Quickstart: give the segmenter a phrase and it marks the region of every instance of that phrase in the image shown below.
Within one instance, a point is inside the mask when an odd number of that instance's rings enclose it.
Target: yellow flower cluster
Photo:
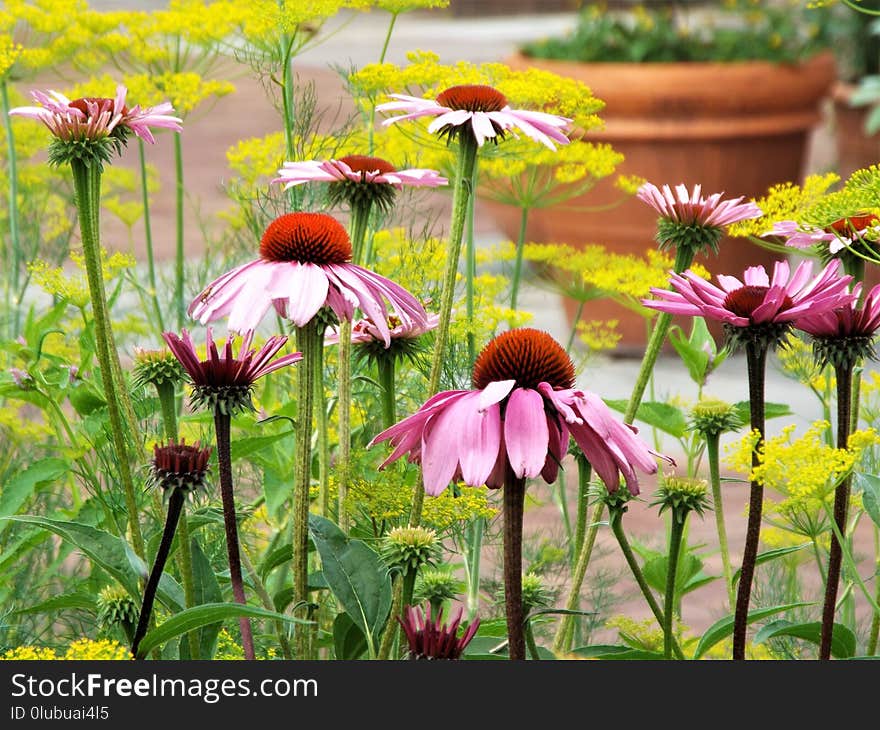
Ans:
[[[813,389],[817,394],[824,394],[830,391],[834,384],[834,376],[831,369],[824,370],[816,364],[811,345],[791,332],[785,341],[785,346],[777,349],[776,355],[783,372],[790,377]]]
[[[90,299],[88,286],[85,276],[85,260],[80,252],[71,252],[70,257],[80,274],[69,274],[61,267],[53,267],[43,260],[37,259],[28,266],[35,283],[48,294],[68,301],[74,306],[81,309],[87,305]],[[108,255],[107,251],[102,249],[103,277],[108,283],[136,265],[136,260],[130,255],[118,251]]]
[[[285,36],[295,40],[297,48],[314,34],[321,24],[344,8],[363,9],[367,7],[369,0],[253,0],[243,7],[238,20],[243,35],[246,40],[257,45],[267,45]]]
[[[426,9],[445,8],[449,6],[450,0],[372,0],[371,4],[372,8],[383,10],[396,15],[419,9]]]
[[[234,638],[226,628],[222,628],[218,635],[217,643],[214,660],[229,661],[244,660],[244,655],[239,641]],[[272,646],[265,650],[265,655],[256,656],[256,660],[273,660],[277,658],[277,652]]]
[[[617,331],[618,320],[594,321],[579,320],[576,325],[578,340],[588,348],[591,353],[597,353],[602,351],[613,350],[621,339],[621,334]]]
[[[59,655],[54,649],[41,647],[27,646],[16,647],[5,652],[0,659],[5,660],[62,660],[85,661],[129,660],[133,658],[129,650],[114,640],[101,639],[97,640],[82,638],[71,643],[63,655]]]
[[[0,79],[4,78],[13,66],[23,50],[22,46],[14,41],[11,36],[4,34],[0,36]]]

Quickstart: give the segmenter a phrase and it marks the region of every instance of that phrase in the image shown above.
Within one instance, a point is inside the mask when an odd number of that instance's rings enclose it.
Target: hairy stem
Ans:
[[[716,525],[722,561],[722,570],[728,597],[729,605],[732,611],[735,602],[735,594],[732,578],[733,574],[730,559],[729,546],[724,515],[720,476],[719,445],[720,433],[705,433],[707,455]]]
[[[8,192],[9,244],[12,254],[12,258],[5,261],[11,272],[11,283],[12,291],[17,298],[19,294],[20,277],[23,258],[19,233],[17,200],[18,194],[17,157],[10,110],[7,81],[4,77],[0,82],[0,113],[2,113],[7,146]],[[15,324],[12,335],[18,335],[18,310],[13,313]],[[9,299],[9,291],[7,290],[6,312],[12,312],[13,308]]]
[[[467,528],[467,548],[465,556],[465,562],[467,581],[467,591],[466,602],[468,621],[473,622],[479,610],[479,603],[482,542],[485,528],[485,518],[479,517],[471,520]]]
[[[680,552],[686,517],[686,512],[681,516],[681,520],[674,510],[670,531],[666,583],[664,598],[664,621],[663,625],[664,637],[664,659],[672,659],[674,635],[675,597],[675,584]]]
[[[516,254],[511,286],[511,291],[510,308],[515,311],[517,310],[518,296],[522,271],[524,249],[528,220],[530,209],[525,206],[521,208],[520,224],[516,246]],[[579,315],[574,321],[577,322]]]
[[[522,539],[525,493],[525,480],[514,476],[512,472],[508,472],[503,491],[504,528],[503,533],[505,601],[509,656],[510,660],[518,661],[526,659],[524,625],[524,610],[522,600]]]
[[[157,291],[157,282],[152,232],[150,203],[144,141],[138,137],[139,166],[142,198],[144,229],[144,239],[146,251],[148,270],[148,278],[151,300],[159,331],[165,331],[164,322]]]
[[[393,357],[380,357],[377,361],[378,379],[381,390],[382,416],[382,426],[385,430],[395,424],[396,420],[396,398],[395,373],[395,362]]]
[[[398,573],[393,577],[392,594],[392,602],[387,622],[386,623],[376,658],[380,660],[385,660],[389,658],[396,637],[398,633],[399,625],[396,619],[401,615],[404,608],[403,592],[404,594],[403,577]]]
[[[175,315],[178,329],[183,328],[185,311],[184,302],[184,184],[182,144],[181,135],[177,134],[174,138],[175,178]]]
[[[183,585],[185,604],[186,609],[196,606],[193,578],[192,558],[189,529],[185,505],[180,512],[179,522],[178,526],[180,533],[178,541],[178,565]],[[200,660],[199,636],[197,631],[189,631],[187,637],[191,660]]]
[[[763,506],[763,483],[754,479],[750,484],[750,493],[748,519],[741,571],[736,600],[734,616],[733,647],[733,660],[745,660],[745,652],[749,607],[758,549]],[[752,432],[758,431],[759,437],[752,450],[752,465],[753,469],[759,465],[759,453],[765,437],[765,371],[768,346],[761,342],[750,342],[746,347],[750,404],[750,425]]]
[[[235,602],[246,605],[241,563],[232,474],[231,449],[231,420],[229,415],[216,408],[214,414],[216,440],[221,493],[230,577]],[[242,646],[245,659],[254,661],[255,657],[252,633],[249,618],[239,617],[239,623],[242,639]]]

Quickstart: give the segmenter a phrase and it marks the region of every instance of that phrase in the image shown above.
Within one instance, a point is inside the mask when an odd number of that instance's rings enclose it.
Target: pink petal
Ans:
[[[544,401],[539,392],[525,388],[515,388],[508,399],[504,421],[505,439],[508,457],[514,473],[518,478],[533,478],[539,475],[546,460],[549,441],[549,434],[544,407]]]

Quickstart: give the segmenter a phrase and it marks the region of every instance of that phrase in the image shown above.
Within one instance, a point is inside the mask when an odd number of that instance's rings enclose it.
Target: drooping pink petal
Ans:
[[[544,466],[548,451],[549,437],[543,399],[538,391],[525,388],[515,388],[508,399],[504,420],[504,429],[507,452],[513,472],[518,478],[533,478],[539,475]]]

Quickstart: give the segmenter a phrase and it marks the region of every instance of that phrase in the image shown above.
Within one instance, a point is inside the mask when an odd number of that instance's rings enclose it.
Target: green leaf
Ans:
[[[767,402],[765,405],[765,419],[768,420],[774,418],[783,417],[793,415],[790,407],[786,404]],[[749,426],[751,417],[749,401],[739,401],[732,405],[734,409],[743,424]]]
[[[11,613],[18,615],[37,613],[52,613],[67,609],[83,609],[92,611],[96,611],[96,600],[94,596],[80,593],[73,593],[53,597],[32,606],[16,610]]]
[[[708,576],[702,573],[703,563],[701,559],[692,553],[686,553],[681,556],[676,574],[676,583],[675,590],[677,596],[684,595],[715,579],[715,576]],[[661,556],[647,560],[643,569],[643,574],[649,585],[662,594],[666,592],[666,586],[668,557]]]
[[[637,420],[677,438],[683,437],[687,429],[687,420],[684,412],[671,404],[659,402],[644,402],[639,406],[636,416]],[[627,400],[619,400],[609,399],[604,402],[611,408],[620,412],[625,412],[628,404]]]
[[[391,583],[386,566],[377,553],[360,540],[349,539],[332,521],[312,513],[309,517],[310,532],[321,558],[324,578],[332,591],[352,620],[361,630],[367,638],[368,643],[376,639],[384,626],[391,604]]]
[[[756,558],[756,565],[771,561],[789,554],[800,551],[810,546],[812,543],[805,543],[798,546],[791,546],[775,549],[758,554]],[[740,578],[741,572],[741,568],[735,571],[732,577],[732,586],[736,585]]]
[[[260,608],[233,603],[210,603],[188,609],[176,614],[145,635],[138,648],[138,657],[143,657],[155,648],[186,633],[223,620],[243,617],[268,619],[307,624],[313,623],[280,613],[270,611]]]
[[[365,636],[358,626],[354,623],[347,613],[341,613],[336,616],[333,626],[333,637],[336,660],[354,660],[361,659],[367,650],[367,644]]]
[[[700,386],[704,383],[710,357],[708,353],[700,348],[693,345],[678,327],[669,331],[669,340],[685,365],[692,380]],[[695,321],[700,318],[694,318]]]
[[[105,531],[79,523],[52,519],[31,515],[0,517],[0,519],[35,525],[56,534],[82,551],[98,566],[102,568],[120,583],[136,601],[140,601],[141,597],[138,575],[146,576],[146,567],[143,561],[138,558],[126,541]],[[183,595],[179,585],[166,573],[160,581],[157,594],[164,604],[173,610],[183,607]]]
[[[734,616],[731,614],[714,623],[702,636],[694,653],[694,659],[698,659],[713,646],[733,634]],[[814,602],[799,602],[764,608],[752,609],[747,616],[747,625],[751,623],[788,610],[814,605]]]
[[[233,462],[244,457],[249,456],[262,450],[291,435],[294,431],[290,429],[279,433],[265,436],[252,437],[241,439],[236,439],[231,446],[231,458]]]
[[[782,636],[789,636],[807,641],[818,646],[821,642],[821,634],[822,626],[821,622],[792,623],[782,619],[770,623],[760,629],[753,640],[755,644],[763,643],[772,638]],[[831,655],[840,659],[846,659],[851,658],[855,655],[857,642],[855,634],[846,626],[835,622],[832,629]]]
[[[199,605],[222,602],[222,593],[212,566],[195,538],[191,538],[190,544],[193,578],[193,596],[195,604]],[[222,622],[218,622],[201,627],[199,633],[199,650],[201,659],[212,659],[216,649],[217,638],[222,627]]]
[[[275,593],[273,597],[273,604],[276,610],[276,611],[283,612],[293,601],[295,591],[293,587],[286,587]]]
[[[592,645],[594,646],[579,647],[572,650],[572,654],[586,658],[600,659],[605,660],[662,660],[665,656],[661,653],[648,651],[643,649],[636,649],[623,645]]]
[[[861,491],[862,495],[862,503],[866,513],[877,526],[880,527],[880,477],[870,474],[856,473],[854,479],[854,483],[857,489]]]
[[[265,558],[259,570],[262,582],[264,582],[273,569],[292,560],[292,545],[286,544],[272,550]]]
[[[68,473],[71,465],[65,460],[54,458],[47,458],[33,463],[10,478],[0,489],[0,518],[14,515],[31,496],[38,487],[46,483],[59,479]],[[0,534],[8,527],[9,523],[3,523],[0,527]]]

